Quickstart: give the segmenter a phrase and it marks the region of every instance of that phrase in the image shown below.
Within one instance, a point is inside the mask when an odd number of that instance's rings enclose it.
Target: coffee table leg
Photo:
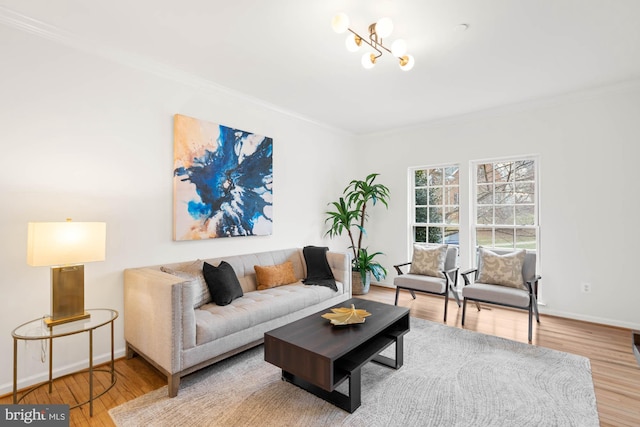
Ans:
[[[380,364],[386,366],[393,368],[398,369],[403,366],[403,335],[396,338],[395,346],[396,346],[395,356],[395,360],[385,356],[378,355],[372,359],[372,361]]]
[[[349,409],[345,409],[352,414],[357,408],[361,406],[361,368],[358,368],[351,373],[349,377],[349,400],[348,398]]]
[[[298,377],[286,371],[282,370],[282,378],[287,381],[307,391],[348,412],[353,413],[361,404],[361,369],[357,368],[349,375],[349,394],[348,396],[335,390],[331,392],[325,390]]]
[[[396,369],[398,369],[403,366],[403,337],[405,336],[401,336],[397,338],[396,343]]]

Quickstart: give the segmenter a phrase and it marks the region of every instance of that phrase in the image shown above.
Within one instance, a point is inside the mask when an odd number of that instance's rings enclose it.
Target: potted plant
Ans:
[[[383,253],[379,252],[369,253],[367,249],[362,247],[363,236],[366,235],[365,224],[368,218],[367,209],[370,201],[373,206],[379,202],[383,204],[388,208],[389,190],[384,184],[374,183],[378,173],[371,173],[363,180],[352,180],[344,190],[343,195],[338,201],[329,203],[336,209],[332,211],[326,211],[327,217],[324,223],[329,223],[330,227],[326,234],[331,237],[343,235],[344,231],[348,234],[353,252],[352,268],[354,273],[353,294],[367,294],[372,274],[378,281],[386,278],[387,270],[373,258]],[[357,232],[357,243],[354,238]]]

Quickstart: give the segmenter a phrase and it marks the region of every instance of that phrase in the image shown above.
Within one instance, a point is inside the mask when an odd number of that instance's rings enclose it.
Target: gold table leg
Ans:
[[[49,348],[50,352],[49,357],[49,384],[48,386],[50,395],[52,393],[52,389],[53,377],[52,373],[53,361],[53,339],[51,336],[49,339]]]
[[[89,396],[90,416],[93,417],[93,330],[88,331],[90,335],[89,361]]]
[[[17,404],[17,346],[18,348],[17,340],[14,336],[13,341],[13,395],[13,404]]]
[[[114,384],[115,380],[115,376],[114,355],[114,322],[111,322],[111,383]]]

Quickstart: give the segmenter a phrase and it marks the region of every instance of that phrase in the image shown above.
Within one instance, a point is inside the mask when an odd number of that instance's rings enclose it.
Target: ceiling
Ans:
[[[322,125],[359,135],[395,129],[500,106],[530,101],[640,78],[640,0],[379,0],[375,1],[337,0],[296,1],[292,0],[246,1],[192,0],[113,0],[102,2],[79,0],[0,0],[0,23],[61,40],[82,42],[96,52],[121,52],[120,57],[134,58],[180,72]],[[391,17],[396,27],[388,40],[405,39],[417,65],[410,71],[400,70],[396,59],[386,53],[372,70],[365,70],[359,61],[363,53],[348,53],[344,44],[345,34],[336,34],[331,27],[331,16],[341,11],[348,14],[354,31],[366,36],[368,25],[383,16]],[[458,29],[462,23],[469,25],[466,31]]]

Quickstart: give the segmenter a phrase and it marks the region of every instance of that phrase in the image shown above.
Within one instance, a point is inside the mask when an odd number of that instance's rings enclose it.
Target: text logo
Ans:
[[[69,427],[69,405],[63,405],[59,404],[53,405],[27,405],[17,404],[15,405],[0,405],[0,425],[5,426],[35,426],[58,427]]]

